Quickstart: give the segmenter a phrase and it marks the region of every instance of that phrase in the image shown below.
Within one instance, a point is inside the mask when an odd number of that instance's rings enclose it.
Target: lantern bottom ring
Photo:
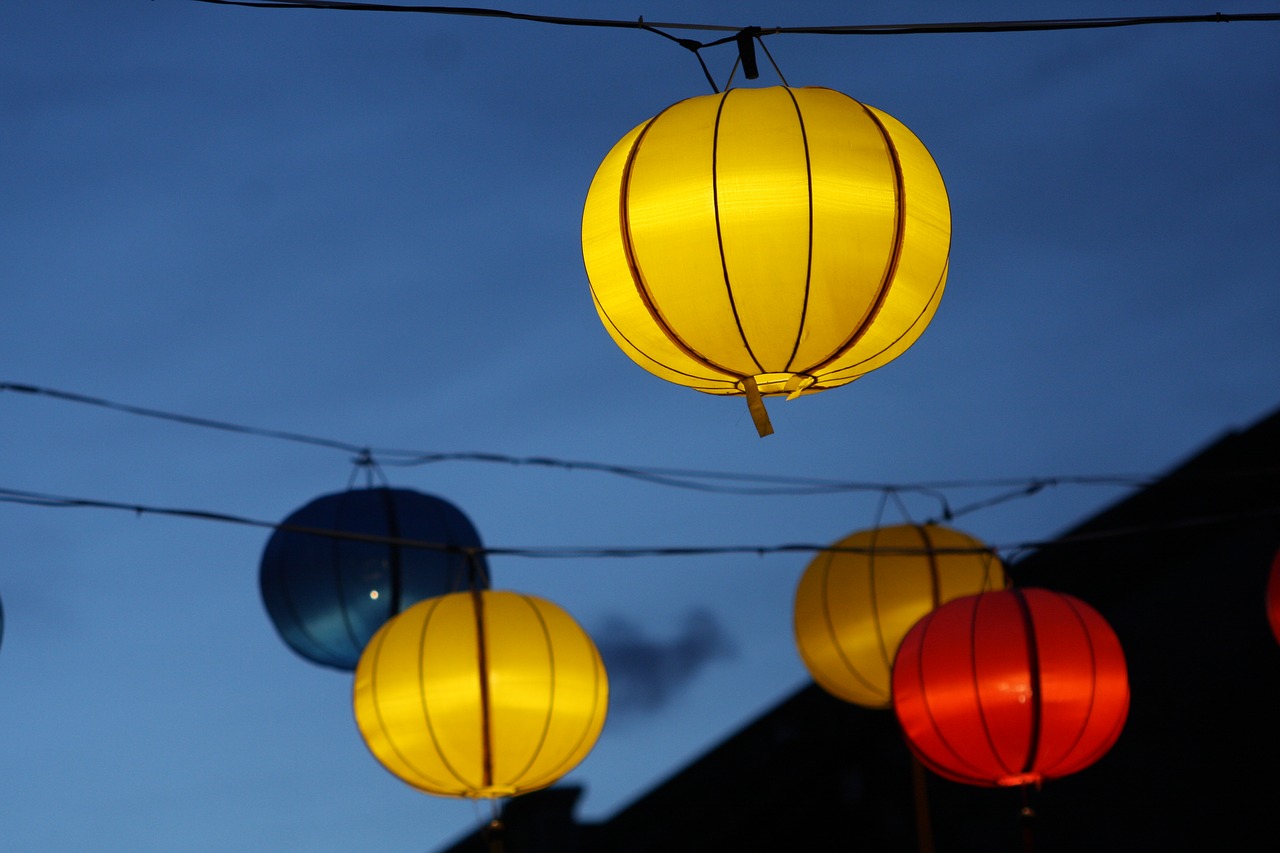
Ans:
[[[810,374],[783,372],[758,373],[753,378],[761,396],[776,396],[785,395],[792,397],[806,393],[815,392],[822,389],[815,387],[818,379]],[[746,376],[734,383],[738,394],[748,394],[745,384]]]
[[[1022,773],[1018,774],[1013,774],[1000,778],[997,782],[997,787],[1013,787],[1029,785],[1034,785],[1038,786],[1042,781],[1043,776],[1039,773]]]

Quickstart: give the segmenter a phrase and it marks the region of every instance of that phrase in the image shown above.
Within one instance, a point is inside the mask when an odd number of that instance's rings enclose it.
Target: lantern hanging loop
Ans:
[[[462,548],[461,553],[465,556],[467,563],[467,588],[473,591],[488,588],[491,584],[486,563],[483,557],[483,549],[469,548]]]
[[[755,49],[757,41],[784,87],[789,85],[763,39],[765,31],[756,25],[743,28],[733,36],[709,43],[703,46],[709,46],[727,43],[732,40],[737,46],[737,58],[726,84],[726,89],[731,88],[733,79],[739,67],[743,69],[744,77],[749,80],[759,79],[759,69]]]
[[[697,59],[708,82],[711,86],[713,93],[719,94],[720,90],[716,83],[700,53],[701,47],[707,46],[693,39],[681,38],[670,34],[644,23],[643,16],[639,16],[638,21],[638,28],[657,34],[674,42],[692,52]]]
[[[368,447],[362,447],[352,461],[353,469],[347,485],[348,490],[353,489],[359,473],[363,471],[365,475],[365,488],[375,488],[375,481],[380,481],[384,488],[390,487],[389,481],[372,454],[372,449]]]

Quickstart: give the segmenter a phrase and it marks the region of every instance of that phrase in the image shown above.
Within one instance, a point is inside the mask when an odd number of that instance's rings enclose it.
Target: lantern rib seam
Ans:
[[[921,620],[923,627],[919,643],[917,677],[921,706],[939,743],[962,767],[969,770],[968,775],[957,769],[946,767],[931,759],[921,758],[945,777],[953,780],[991,786],[991,782],[983,773],[983,769],[960,754],[948,738],[934,713],[926,683],[924,662],[929,635],[933,627],[936,611],[928,614]],[[969,621],[971,633],[970,652],[970,671],[976,694],[977,682],[973,656],[972,631],[976,623],[976,598],[969,605]]]
[[[342,656],[317,637],[311,629],[306,621],[301,618],[295,603],[291,586],[282,576],[273,579],[273,585],[281,590],[281,598],[291,618],[292,627],[312,645],[312,655],[306,655],[308,659],[321,663],[320,657],[331,659]],[[325,661],[324,665],[334,666],[336,665]]]
[[[723,382],[730,388],[734,387],[733,380],[727,379],[719,380],[689,373],[659,360],[646,352],[627,336],[609,315],[601,302],[597,298],[596,303],[600,313],[607,321],[610,328],[638,354],[664,369],[676,374],[705,382]],[[637,290],[642,294],[642,301],[651,308],[651,315],[655,323],[671,342],[679,348],[682,353],[709,369],[729,373],[733,373],[708,361],[687,347],[654,312],[641,285],[637,283]],[[708,393],[735,393],[740,395],[742,392],[716,390]],[[697,390],[703,390],[692,385]]]
[[[524,777],[536,763],[546,743],[555,711],[556,684],[555,654],[553,637],[542,612],[536,601],[525,595],[519,595],[518,598],[529,607],[542,634],[543,642],[547,657],[548,679],[548,698],[541,731],[524,767],[512,775],[512,787],[518,791],[535,789],[542,786],[532,783],[522,783]]]
[[[823,617],[826,625],[828,637],[847,673],[870,693],[878,695],[883,693],[863,675],[850,659],[842,641],[841,633],[837,630],[832,605],[834,598],[830,593],[830,582],[835,556],[829,551],[822,565],[822,582],[823,594],[821,598]],[[847,692],[832,680],[830,689],[839,696]],[[879,619],[874,619],[877,631],[879,631]],[[882,702],[888,697],[882,697]]]
[[[1036,622],[1031,611],[1031,607],[1024,592],[1015,588],[1012,592],[1023,621],[1024,633],[1026,637],[1028,677],[1031,693],[1031,728],[1027,752],[1020,775],[1040,777],[1040,772],[1035,769],[1040,764],[1042,744],[1043,692],[1039,645],[1036,634]]]
[[[719,252],[726,294],[740,338],[748,354],[756,366],[759,373],[767,372],[754,352],[745,332],[735,299],[727,265],[721,219],[719,192],[718,157],[718,148],[722,114],[729,93],[735,90],[727,90],[721,97],[717,108],[713,132],[711,168],[712,174],[712,198],[716,229],[717,247]]]
[[[877,553],[876,542],[881,530],[877,528],[872,531],[870,546],[867,554],[868,570],[868,582],[869,586],[868,595],[877,644],[882,662],[891,669],[892,661],[888,658],[877,592],[876,573],[876,559]]]
[[[566,750],[557,758],[556,763],[552,768],[520,787],[527,791],[542,788],[564,775],[562,769],[566,762],[576,756],[590,733],[597,716],[599,704],[601,675],[603,671],[603,664],[598,651],[588,635],[584,631],[579,634],[587,644],[593,661],[593,687],[591,712],[586,718],[587,724],[582,727],[577,740],[571,748]],[[554,713],[553,709],[549,709],[547,719],[548,729]],[[554,655],[551,655],[553,678],[554,682]],[[551,651],[550,634],[548,630],[549,651]]]
[[[970,659],[969,673],[970,673],[974,707],[982,734],[991,756],[993,765],[1000,768],[1004,775],[1008,775],[1011,771],[1005,763],[995,743],[987,717],[987,710],[983,702],[981,684],[978,674],[977,644],[978,624],[978,612],[985,598],[979,597],[973,600],[970,609],[969,636],[968,644]],[[984,783],[988,785],[998,784],[998,778],[983,778]]]
[[[481,735],[481,788],[487,789],[493,786],[492,726],[488,652],[485,625],[485,613],[483,593],[478,587],[473,587],[469,593],[475,622],[476,643]]]
[[[794,362],[802,339],[807,317],[807,310],[811,294],[814,248],[814,205],[812,164],[807,132],[802,111],[792,88],[783,86],[795,109],[800,131],[805,158],[808,214],[808,236],[804,294],[799,321],[796,330],[792,350],[786,362],[786,369],[789,373],[795,369]],[[805,373],[812,372],[807,369]]]
[[[426,656],[424,652],[426,644],[426,636],[430,622],[442,599],[436,599],[431,602],[423,615],[418,644],[418,680],[420,704],[426,729],[431,740],[434,751],[450,774],[454,777],[457,786],[463,792],[473,790],[473,785],[467,782],[463,776],[450,760],[437,735],[430,711],[425,673]],[[431,779],[430,775],[425,773],[396,748],[396,752],[408,766],[425,779]],[[445,790],[446,786],[440,785],[440,790]]]
[[[905,183],[898,151],[889,132],[873,111],[854,99],[850,98],[876,126],[888,152],[893,171],[895,192],[895,229],[893,243],[886,268],[876,292],[874,301],[863,319],[849,337],[828,356],[814,364],[808,372],[817,376],[822,369],[846,354],[858,344],[874,323],[893,285],[901,257],[906,218]],[[868,354],[866,360],[878,354]]]
[[[401,536],[401,531],[396,509],[395,497],[391,489],[383,488],[378,490],[382,496],[386,514],[387,534],[393,541],[388,544],[390,583],[390,591],[387,618],[400,612],[403,592],[403,560],[401,547],[398,542]]]
[[[334,575],[337,598],[345,632],[353,650],[358,654],[362,647],[357,637],[351,621],[349,610],[345,605],[346,598],[341,555],[343,541],[335,537],[331,539],[331,551],[332,557],[331,567]],[[335,508],[335,520],[333,528],[339,530],[345,529],[342,515],[348,501],[344,497]]]
[[[1084,756],[1073,756],[1088,730],[1096,712],[1098,665],[1095,640],[1085,615],[1077,606],[1074,600],[1064,597],[1064,602],[1078,623],[1084,637],[1090,664],[1090,690],[1088,698],[1088,706],[1084,720],[1076,734],[1071,746],[1057,762],[1058,766],[1067,763],[1067,759],[1073,759],[1068,763],[1074,768],[1081,769],[1091,764],[1109,749],[1110,743],[1103,747],[1101,751],[1088,753]],[[1066,775],[1054,771],[1053,776]],[[1050,769],[1046,769],[1046,777],[1050,775]]]
[[[886,342],[884,347],[878,353],[870,353],[856,362],[842,367],[827,374],[823,378],[829,381],[834,378],[843,378],[842,375],[856,370],[862,365],[894,347],[900,340],[910,334],[920,320],[927,312],[932,299],[925,302],[912,322],[904,327],[903,331],[891,340]],[[941,284],[946,278],[948,267],[945,263],[932,292],[936,294]],[[843,352],[823,362],[824,365],[844,354]],[[864,371],[845,381],[852,381],[868,371]],[[814,368],[815,373],[819,368]]]
[[[729,376],[740,376],[738,372],[715,363],[689,345],[664,318],[652,296],[646,283],[636,255],[631,229],[628,199],[635,161],[645,137],[658,120],[672,108],[668,107],[645,124],[633,143],[622,171],[619,193],[619,231],[628,268],[640,299],[655,325],[678,350],[695,362],[713,370]],[[657,364],[661,363],[623,336],[635,349]],[[673,368],[667,368],[683,375],[700,378]],[[611,325],[617,330],[617,325],[610,320]]]
[[[368,695],[373,706],[379,728],[386,743],[399,760],[422,780],[417,786],[423,789],[434,792],[446,790],[448,786],[422,770],[399,747],[384,720],[378,683],[379,663],[383,646],[388,635],[387,631],[381,631],[375,638],[367,651],[371,653],[370,666],[370,687]],[[435,734],[426,705],[426,695],[421,691],[422,679],[422,661],[419,653],[419,686],[420,702],[426,727],[436,752],[457,783],[465,787],[466,783],[448,761]],[[427,624],[435,608],[434,602],[423,617],[422,634],[425,635]],[[419,649],[423,645],[420,638]]]

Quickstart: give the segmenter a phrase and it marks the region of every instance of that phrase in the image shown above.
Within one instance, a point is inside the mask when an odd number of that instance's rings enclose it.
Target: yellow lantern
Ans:
[[[794,607],[794,631],[799,652],[812,677],[826,691],[843,700],[870,708],[888,708],[892,701],[891,673],[894,657],[903,638],[919,619],[953,598],[1005,588],[1005,578],[1001,562],[989,548],[972,537],[941,525],[897,525],[854,533],[818,554],[805,570],[798,587]]]
[[[944,290],[950,246],[950,206],[939,171],[924,145],[894,117],[828,88],[732,89],[679,102],[630,131],[605,157],[589,188],[582,221],[582,252],[597,311],[612,338],[629,357],[658,377],[711,394],[746,396],[761,436],[771,432],[761,396],[808,394],[848,383],[900,355],[917,339],[931,319]]]
[[[353,703],[357,725],[367,746],[379,762],[406,783],[434,795],[475,798],[508,797],[549,786],[579,763],[593,747],[605,721],[608,694],[607,679],[599,652],[587,633],[560,607],[543,599],[507,591],[478,590],[443,595],[417,603],[383,625],[367,645],[356,667]]]

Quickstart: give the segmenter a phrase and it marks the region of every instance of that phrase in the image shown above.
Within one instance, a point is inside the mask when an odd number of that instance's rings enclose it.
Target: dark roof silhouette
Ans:
[[[563,785],[507,802],[500,835],[473,833],[441,853],[687,853],[728,850],[848,850],[863,853],[1065,853],[1125,851],[1243,851],[1275,849],[1273,817],[1280,750],[1280,650],[1267,622],[1264,596],[1272,560],[1280,547],[1280,414],[1278,410],[1246,430],[1229,432],[1149,486],[1097,514],[1009,568],[1014,583],[1071,593],[1093,605],[1115,629],[1125,649],[1133,695],[1128,721],[1116,745],[1098,763],[1073,776],[1046,782],[1040,790],[978,788],[952,783],[918,769],[901,737],[892,711],[874,711],[841,702],[810,684],[602,823],[577,823],[572,814],[581,790]]]

